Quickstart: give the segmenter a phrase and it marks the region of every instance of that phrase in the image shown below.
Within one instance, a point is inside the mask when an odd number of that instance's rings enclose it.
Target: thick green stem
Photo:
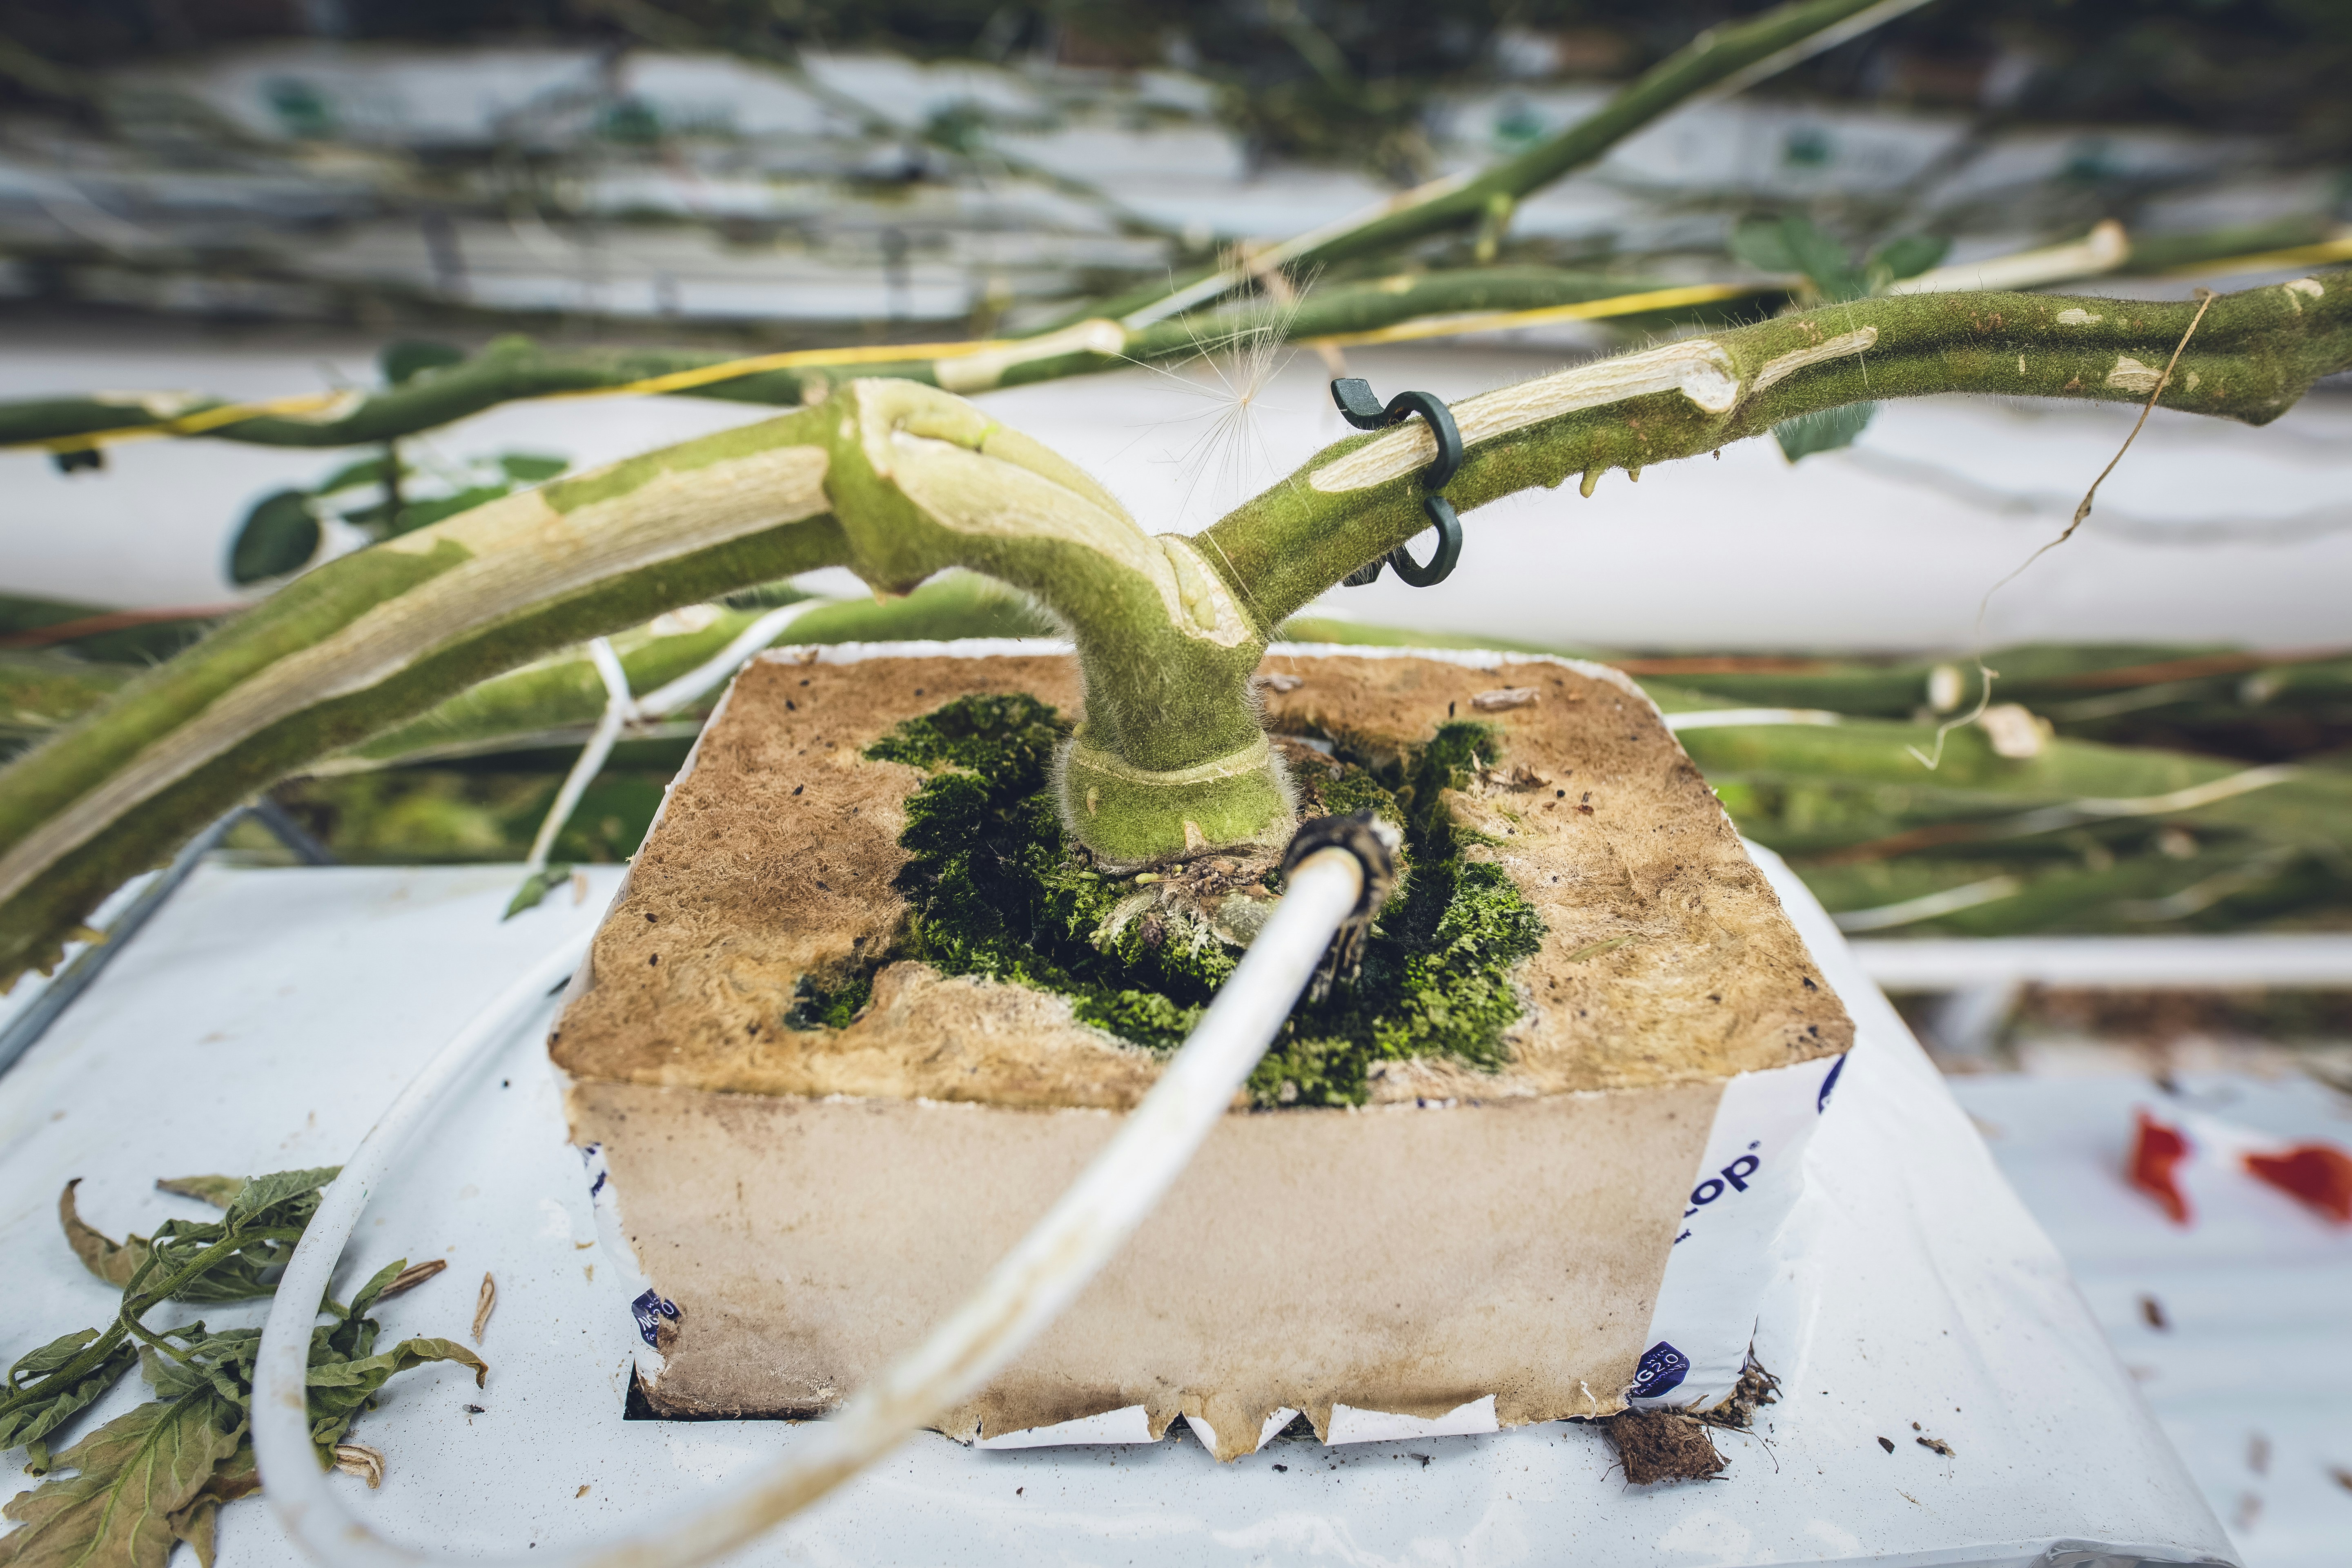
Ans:
[[[852,383],[825,405],[508,498],[320,568],[182,656],[131,682],[82,721],[0,773],[0,980],[56,957],[61,939],[107,892],[249,792],[553,647],[643,621],[658,611],[825,563],[847,564],[877,588],[904,591],[943,569],[966,566],[1030,593],[1074,629],[1086,679],[1085,717],[1062,766],[1063,804],[1077,837],[1114,862],[1278,834],[1290,813],[1286,785],[1255,718],[1246,683],[1274,628],[1296,608],[1423,528],[1417,477],[1435,450],[1421,422],[1340,443],[1196,539],[1147,537],[1087,475],[959,398],[901,380]],[[1986,293],[1874,299],[1659,346],[1467,399],[1454,408],[1469,453],[1448,492],[1462,510],[1520,489],[1708,451],[1803,413],[1863,400],[1954,391],[2144,400],[2190,327],[2193,306]],[[2336,272],[2215,300],[2162,396],[2168,406],[2262,423],[2279,415],[2320,376],[2352,365],[2352,274]]]
[[[2196,304],[1993,293],[1901,296],[1856,300],[1603,360],[1464,400],[1452,407],[1468,452],[1445,494],[1462,512],[1517,491],[1709,452],[1802,414],[1869,400],[1956,392],[2144,403],[2195,318]],[[1255,611],[1277,621],[1425,528],[1417,475],[1435,455],[1433,439],[1420,422],[1339,442],[1201,536]],[[2339,271],[2225,296],[2213,301],[2160,399],[2166,407],[2263,424],[2283,413],[2319,377],[2352,367],[2352,273]]]
[[[1187,540],[1149,538],[1090,478],[958,397],[906,382],[852,383],[823,406],[671,448],[484,506],[310,573],[182,656],[129,682],[100,707],[0,773],[0,980],[56,959],[63,939],[115,885],[163,858],[202,823],[278,778],[421,713],[439,700],[543,653],[746,585],[830,564],[846,564],[879,589],[902,592],[950,567],[976,570],[1033,595],[1076,634],[1088,682],[1085,717],[1065,766],[1075,827],[1110,858],[1142,858],[1202,837],[1228,843],[1267,830],[1288,812],[1287,786],[1257,727],[1245,689],[1265,635]]]
[[[1407,198],[1394,210],[1302,250],[1296,263],[1315,266],[1391,249],[1438,232],[1507,220],[1509,210],[1528,195],[1597,160],[1625,138],[1695,97],[1759,68],[1793,64],[1810,43],[1821,47],[1846,34],[1840,25],[1858,21],[1873,26],[1924,2],[1886,4],[1886,0],[1800,0],[1748,21],[1711,28],[1625,88],[1595,114],[1459,184],[1433,185],[1422,199]]]
[[[1128,331],[1098,319],[1079,330],[1023,341],[975,356],[888,363],[813,363],[684,388],[670,395],[795,407],[846,379],[887,377],[939,385],[962,393],[1194,358],[1258,335],[1283,340],[1361,333],[1432,315],[1560,306],[1665,287],[1643,278],[1541,268],[1493,268],[1413,275],[1312,293],[1295,310],[1247,305]],[[202,429],[195,436],[257,445],[320,448],[383,442],[433,428],[506,402],[610,388],[717,364],[736,357],[703,350],[548,350],[521,336],[498,339],[472,358],[310,416],[261,415]],[[223,400],[157,393],[50,398],[0,404],[0,446],[51,443],[67,446],[103,432],[143,428],[226,405]]]
[[[1567,174],[1596,163],[1615,144],[1705,91],[1738,87],[1787,68],[1806,56],[1916,8],[1926,0],[1798,0],[1749,21],[1709,29],[1624,89],[1598,111],[1470,178],[1446,177],[1402,194],[1373,213],[1294,238],[1236,265],[1198,269],[1171,286],[1154,283],[1088,308],[1091,314],[1119,320],[1153,319],[1244,287],[1267,267],[1310,268],[1396,249],[1435,234],[1479,226],[1497,243],[1518,202]],[[1480,260],[1492,252],[1482,239]]]

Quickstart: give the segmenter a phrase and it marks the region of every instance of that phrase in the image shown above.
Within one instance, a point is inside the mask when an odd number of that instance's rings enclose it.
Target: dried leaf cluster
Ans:
[[[72,1182],[60,1194],[59,1216],[68,1244],[92,1274],[122,1289],[121,1307],[106,1328],[75,1331],[26,1354],[9,1368],[0,1400],[0,1447],[24,1447],[29,1473],[46,1479],[0,1509],[18,1528],[0,1540],[0,1568],[162,1568],[178,1542],[189,1542],[204,1568],[211,1568],[216,1513],[223,1503],[259,1491],[248,1431],[259,1329],[208,1330],[202,1321],[155,1331],[142,1320],[162,1302],[235,1302],[267,1298],[336,1171],[325,1167],[241,1179],[213,1175],[159,1181],[161,1189],[210,1203],[225,1211],[216,1222],[168,1221],[152,1237],[112,1240],[79,1218]],[[479,1384],[488,1367],[474,1352],[449,1340],[413,1338],[379,1352],[373,1307],[442,1270],[439,1260],[410,1268],[402,1259],[375,1273],[346,1306],[329,1300],[323,1310],[333,1321],[313,1329],[308,1381],[309,1417],[321,1464],[352,1468],[349,1456],[370,1455],[369,1484],[381,1481],[382,1456],[341,1439],[394,1373],[435,1361],[471,1366]],[[51,1455],[50,1439],[109,1391],[135,1362],[156,1396]]]

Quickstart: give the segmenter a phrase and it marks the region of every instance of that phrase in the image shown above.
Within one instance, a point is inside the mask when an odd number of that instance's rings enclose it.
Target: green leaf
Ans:
[[[184,1348],[178,1357],[159,1354],[152,1346],[141,1351],[142,1373],[160,1397],[169,1401],[202,1395],[215,1397],[227,1405],[249,1411],[253,1364],[257,1357],[260,1333],[257,1329],[230,1330],[213,1334],[200,1322],[169,1331],[163,1337],[179,1340]]]
[[[212,1259],[167,1291],[167,1299],[186,1302],[223,1302],[259,1299],[274,1293],[275,1285],[268,1273],[287,1262],[297,1228],[280,1235],[264,1234],[247,1236],[231,1250]],[[158,1289],[197,1263],[197,1258],[234,1234],[223,1224],[185,1225],[175,1220],[159,1227],[153,1241],[158,1266],[144,1285]]]
[[[571,466],[569,459],[558,456],[523,453],[507,453],[499,455],[496,460],[503,472],[510,479],[525,484],[535,484],[555,477],[563,472]]]
[[[404,339],[388,342],[379,353],[379,365],[387,382],[394,385],[402,384],[425,371],[463,363],[467,356],[463,350],[442,342],[422,340]]]
[[[1845,246],[1801,215],[1792,214],[1776,218],[1750,218],[1736,227],[1729,245],[1736,257],[1763,270],[1803,273],[1825,300],[1832,302],[1864,297],[1868,292],[1866,272],[1855,267]]]
[[[159,1190],[200,1200],[226,1211],[247,1184],[247,1178],[212,1174],[158,1180],[155,1184]]]
[[[569,880],[574,869],[571,865],[548,865],[527,876],[519,886],[502,917],[502,921],[509,920],[540,904],[554,889]]]
[[[320,497],[329,496],[363,485],[382,484],[386,472],[385,460],[381,456],[359,460],[345,466],[314,487],[311,493]]]
[[[1814,453],[1840,448],[1851,445],[1867,426],[1874,411],[1874,403],[1864,402],[1801,415],[1776,425],[1772,429],[1787,460],[1791,463]]]
[[[134,1348],[126,1342],[118,1343],[92,1366],[72,1378],[60,1380],[58,1374],[80,1352],[101,1338],[99,1330],[86,1329],[67,1334],[22,1356],[10,1367],[7,1379],[11,1403],[0,1416],[0,1448],[38,1443],[105,1394],[137,1360]]]
[[[1889,281],[1914,277],[1937,265],[1949,251],[1951,241],[1948,238],[1926,235],[1910,235],[1895,237],[1875,250],[1869,258],[1867,268],[1873,275],[1882,275]]]
[[[149,1242],[155,1261],[142,1289],[169,1288],[170,1300],[196,1302],[247,1300],[268,1296],[275,1289],[274,1271],[289,1258],[293,1244],[320,1204],[321,1187],[336,1174],[333,1167],[255,1176],[239,1187],[220,1222],[166,1221]]]
[[[225,1223],[232,1227],[271,1220],[285,1224],[285,1220],[268,1211],[301,1206],[303,1200],[310,1200],[297,1223],[306,1222],[320,1190],[336,1177],[341,1167],[322,1167],[276,1173],[248,1179],[227,1207]]]
[[[165,1180],[158,1187],[223,1206],[219,1222],[166,1222],[135,1257],[79,1220],[70,1183],[59,1198],[67,1237],[95,1272],[124,1285],[121,1320],[106,1331],[79,1330],[28,1352],[11,1366],[0,1402],[0,1447],[25,1446],[29,1473],[45,1479],[0,1511],[21,1527],[0,1539],[0,1568],[163,1568],[178,1542],[189,1543],[201,1568],[211,1568],[218,1509],[260,1487],[247,1434],[260,1330],[210,1331],[199,1321],[150,1334],[140,1350],[124,1340],[138,1313],[162,1299],[224,1300],[272,1294],[275,1274],[316,1211],[335,1168],[314,1168],[241,1179],[212,1174]],[[437,1264],[407,1270],[404,1260],[376,1271],[346,1308],[327,1303],[338,1321],[312,1328],[307,1414],[321,1447],[331,1447],[392,1375],[433,1361],[471,1365],[480,1384],[488,1367],[476,1353],[446,1339],[411,1339],[381,1354],[372,1353],[381,1329],[367,1309],[436,1271]],[[103,1394],[136,1359],[158,1396],[51,1457],[46,1436]]]
[[[307,1375],[312,1440],[324,1451],[341,1439],[355,1418],[391,1376],[416,1366],[437,1362],[456,1363],[474,1369],[478,1387],[483,1385],[488,1367],[478,1354],[457,1342],[437,1338],[415,1338],[402,1342],[387,1352],[351,1361],[313,1363]]]
[[[368,1311],[406,1268],[407,1259],[401,1258],[384,1266],[367,1280],[353,1297],[350,1309],[350,1316],[354,1319],[364,1316]]]
[[[84,1329],[62,1336],[21,1356],[8,1370],[8,1383],[12,1387],[19,1385],[31,1377],[53,1372],[68,1362],[75,1353],[96,1340],[100,1331],[94,1329]]]
[[[55,1471],[36,1489],[15,1497],[0,1512],[21,1527],[0,1540],[0,1568],[163,1568],[180,1536],[172,1518],[196,1501],[222,1463],[238,1454],[240,1436],[217,1425],[218,1406],[209,1396],[174,1402],[152,1401],[108,1423],[54,1459]],[[68,1478],[55,1474],[67,1468],[79,1472]]]
[[[228,571],[232,581],[241,585],[288,575],[307,564],[317,552],[322,538],[320,523],[310,509],[310,497],[306,492],[289,489],[275,492],[256,504],[243,521],[231,545]]]
[[[1866,292],[1864,274],[1854,266],[1846,247],[1805,218],[1794,216],[1782,219],[1783,233],[1799,267],[1830,302],[1858,298]]]
[[[89,1272],[110,1284],[123,1288],[150,1255],[151,1247],[148,1239],[133,1235],[119,1245],[79,1219],[74,1195],[81,1178],[75,1178],[64,1186],[58,1203],[59,1220],[70,1247]]]
[[[1728,241],[1733,257],[1760,270],[1783,273],[1801,271],[1801,268],[1784,234],[1781,220],[1776,217],[1751,217],[1738,224]]]

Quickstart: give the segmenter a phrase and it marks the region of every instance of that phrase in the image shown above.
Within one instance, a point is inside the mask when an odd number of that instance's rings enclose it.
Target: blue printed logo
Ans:
[[[1759,1145],[1751,1142],[1749,1152],[1740,1154],[1716,1175],[1702,1181],[1690,1195],[1691,1207],[1685,1210],[1685,1218],[1690,1217],[1700,1208],[1722,1196],[1727,1190],[1744,1192],[1748,1189],[1748,1179],[1760,1168],[1760,1157],[1753,1152]]]
[[[1664,1394],[1681,1385],[1691,1369],[1689,1358],[1667,1342],[1661,1341],[1645,1352],[1638,1364],[1636,1376],[1630,1393],[1633,1398],[1651,1398]]]
[[[1822,1083],[1817,1099],[1817,1113],[1824,1112],[1848,1058],[1845,1055],[1841,1055],[1835,1061]]]
[[[648,1289],[635,1300],[632,1305],[633,1314],[641,1336],[646,1344],[658,1347],[658,1330],[665,1320],[675,1323],[681,1316],[680,1310],[673,1302],[662,1298],[654,1290]]]

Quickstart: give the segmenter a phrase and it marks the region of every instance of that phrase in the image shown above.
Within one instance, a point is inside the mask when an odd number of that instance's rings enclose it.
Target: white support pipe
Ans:
[[[1874,983],[1893,993],[1929,993],[2024,984],[2065,987],[2165,990],[2251,987],[2352,989],[2352,935],[2335,933],[2242,933],[2199,935],[1903,939],[1855,942],[1851,952]]]
[[[1188,1163],[1261,1058],[1364,891],[1364,867],[1350,851],[1331,847],[1309,854],[1291,871],[1283,899],[1178,1055],[1109,1143],[1034,1228],[996,1265],[977,1292],[922,1344],[890,1365],[830,1419],[802,1430],[788,1454],[762,1472],[683,1512],[648,1521],[604,1544],[552,1545],[503,1557],[414,1547],[383,1539],[343,1506],[319,1464],[309,1434],[304,1382],[311,1331],[341,1252],[367,1204],[451,1092],[463,1086],[525,1010],[577,964],[589,937],[573,937],[515,982],[439,1052],[371,1130],[327,1190],[281,1279],[259,1345],[251,1431],[266,1496],[290,1539],[331,1568],[408,1568],[447,1563],[509,1568],[690,1568],[742,1545],[808,1505],[979,1388],[1045,1330],[1117,1251]]]

